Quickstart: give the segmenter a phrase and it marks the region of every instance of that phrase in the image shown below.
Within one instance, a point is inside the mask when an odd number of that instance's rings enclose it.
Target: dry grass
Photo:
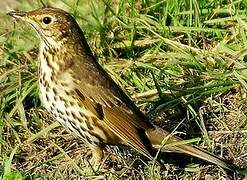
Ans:
[[[129,1],[122,0],[116,1],[64,1],[43,1],[55,6],[60,6],[74,14],[84,31],[93,51],[103,66],[112,76],[132,97],[137,104],[150,118],[152,122],[171,131],[176,128],[183,138],[188,139],[201,136],[201,141],[196,144],[226,159],[243,168],[247,168],[247,104],[246,100],[247,76],[246,52],[247,43],[246,39],[247,29],[245,9],[247,8],[247,3],[242,0],[234,2],[228,1],[211,2],[207,1],[159,1],[155,2]],[[38,40],[34,32],[21,23],[13,23],[12,19],[1,13],[0,42],[0,177],[7,179],[154,179],[230,179],[235,178],[218,167],[187,157],[167,154],[164,160],[168,163],[163,168],[148,161],[133,150],[116,147],[105,147],[106,158],[101,168],[97,170],[91,168],[88,162],[88,150],[81,140],[68,133],[50,118],[46,111],[40,105],[37,86],[37,54]],[[40,2],[23,0],[17,5],[18,9],[28,10],[42,6]],[[237,175],[236,179],[243,179],[243,176]]]

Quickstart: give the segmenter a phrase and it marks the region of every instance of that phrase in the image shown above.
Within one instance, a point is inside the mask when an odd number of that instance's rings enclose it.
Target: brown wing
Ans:
[[[151,159],[152,157],[149,152],[146,143],[148,144],[148,142],[144,142],[143,138],[145,135],[145,130],[152,127],[152,125],[146,122],[143,115],[124,92],[114,82],[102,68],[96,63],[86,62],[88,63],[82,62],[84,63],[74,63],[70,68],[73,77],[79,80],[75,83],[77,96],[80,98],[85,107],[91,111],[99,120],[103,120],[110,130],[119,137],[127,144],[131,146],[144,155]]]

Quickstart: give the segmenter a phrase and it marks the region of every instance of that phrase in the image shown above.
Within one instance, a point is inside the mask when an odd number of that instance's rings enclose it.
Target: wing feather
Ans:
[[[140,133],[145,133],[145,129],[152,128],[152,125],[145,121],[145,117],[144,116],[129,98],[122,90],[109,76],[98,64],[94,62],[90,65],[91,61],[83,65],[79,63],[74,63],[71,69],[71,73],[73,78],[81,80],[75,83],[76,93],[81,102],[88,109],[100,120],[100,116],[105,123],[112,132],[122,139],[125,143],[129,145],[147,157],[151,159],[152,158],[146,144],[143,139],[143,135]],[[80,67],[83,66],[83,73],[74,73],[76,72],[80,72]],[[102,110],[98,111],[99,106],[101,106]],[[86,102],[82,96],[86,98]]]
[[[152,160],[153,158],[151,155],[148,151],[146,146],[141,138],[140,131],[131,123],[128,122],[134,117],[130,117],[126,112],[125,114],[118,110],[114,110],[116,109],[116,107],[114,108],[104,108],[105,117],[104,121],[108,126],[109,128],[129,145],[147,157]]]

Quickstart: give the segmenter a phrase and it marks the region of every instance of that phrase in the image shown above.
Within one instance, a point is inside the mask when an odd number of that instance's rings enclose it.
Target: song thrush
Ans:
[[[173,143],[181,139],[171,136],[169,132],[155,126],[148,122],[144,115],[98,63],[94,57],[80,28],[73,17],[68,13],[60,9],[54,8],[43,8],[27,12],[20,12],[12,11],[7,14],[29,23],[38,34],[40,38],[39,67],[39,78],[40,96],[44,106],[52,115],[59,122],[68,129],[76,134],[87,143],[91,149],[95,163],[100,163],[103,157],[102,144],[125,145],[130,146],[142,154],[150,159],[154,158],[154,148],[160,148],[163,140],[167,143],[175,144],[167,146],[169,150],[181,152],[194,156],[218,165],[229,170],[234,170],[234,167],[216,156],[195,146],[186,144]]]

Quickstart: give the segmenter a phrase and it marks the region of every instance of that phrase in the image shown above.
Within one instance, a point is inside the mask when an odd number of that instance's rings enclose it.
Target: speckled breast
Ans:
[[[98,143],[101,141],[97,137],[92,135],[91,131],[92,132],[94,128],[89,121],[91,120],[85,115],[85,111],[84,107],[80,104],[79,100],[75,98],[74,93],[71,76],[68,72],[61,72],[60,69],[59,64],[56,64],[56,56],[46,51],[41,51],[40,55],[39,74],[39,78],[40,98],[43,105],[53,117],[63,125],[66,129],[80,137],[89,144]]]

